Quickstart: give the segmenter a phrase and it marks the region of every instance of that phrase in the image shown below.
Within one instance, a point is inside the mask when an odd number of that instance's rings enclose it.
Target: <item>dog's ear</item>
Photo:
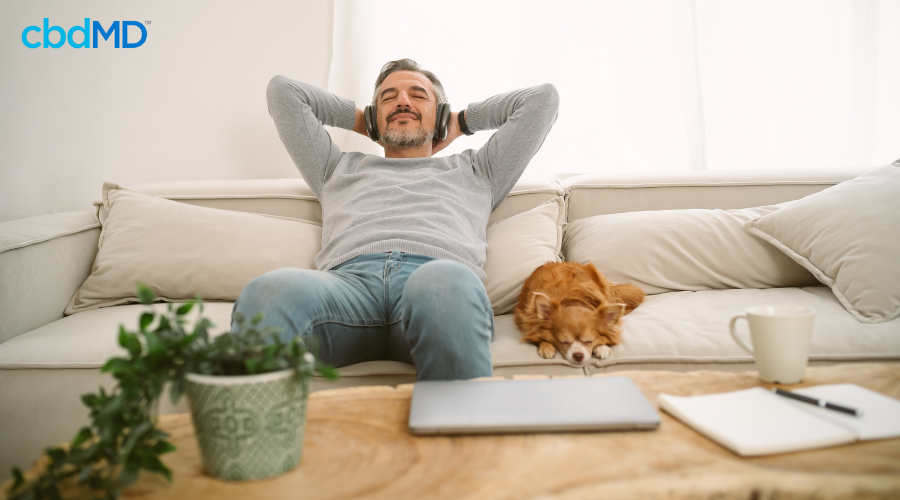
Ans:
[[[616,303],[618,304],[612,304],[604,307],[602,305],[595,310],[595,314],[599,317],[599,320],[602,324],[609,325],[615,324],[625,313],[626,304]]]
[[[550,297],[542,293],[534,292],[533,295],[533,305],[536,316],[542,320],[546,320],[550,318],[552,314],[556,311],[559,305],[550,299]]]
[[[595,282],[603,293],[606,293],[607,287],[607,281],[601,274],[594,264],[589,262],[584,267],[590,276],[593,282]]]

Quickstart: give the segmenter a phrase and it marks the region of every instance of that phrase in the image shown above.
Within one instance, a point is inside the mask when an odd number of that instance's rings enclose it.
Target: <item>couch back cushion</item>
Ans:
[[[140,193],[198,206],[242,212],[288,217],[322,223],[322,208],[310,187],[301,179],[249,179],[243,180],[188,181],[151,183],[129,186],[130,190]],[[523,178],[519,180],[504,201],[491,215],[488,225],[527,211],[565,193],[557,182],[549,179]],[[102,201],[94,202],[100,212],[100,218],[104,219]]]
[[[893,164],[874,170],[842,184],[793,202],[773,213],[762,215],[744,225],[750,233],[768,242],[814,274],[822,283],[830,287],[847,311],[861,322],[876,323],[888,321],[900,316],[900,159]]]
[[[208,300],[235,300],[245,285],[257,276],[282,267],[314,268],[314,259],[320,248],[321,224],[278,216],[243,213],[188,205],[131,191],[107,182],[103,190],[102,230],[99,242],[99,249],[90,274],[66,307],[65,314],[138,301],[134,284],[141,282],[151,288],[160,300],[189,299],[199,295]]]
[[[601,215],[578,219],[567,226],[562,251],[566,260],[594,264],[600,272],[615,283],[634,283],[650,294],[669,292],[735,288],[799,287],[817,285],[818,281],[810,272],[767,242],[750,234],[743,228],[746,222],[778,210],[779,205],[743,209],[721,210],[696,209],[648,211]]]
[[[864,168],[841,171],[771,170],[692,171],[586,174],[569,177],[560,181],[567,194],[568,222],[597,215],[655,210],[692,209],[735,209],[771,205],[798,199],[855,177],[869,169]]]

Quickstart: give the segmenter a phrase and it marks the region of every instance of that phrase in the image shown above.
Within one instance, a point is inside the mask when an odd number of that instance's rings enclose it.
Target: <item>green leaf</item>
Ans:
[[[52,462],[60,462],[66,459],[66,453],[64,449],[57,447],[52,448],[48,448],[44,453],[50,458]]]
[[[319,363],[316,369],[318,373],[324,378],[330,380],[336,380],[340,378],[340,373],[332,366]]]
[[[122,447],[121,454],[122,457],[128,457],[137,443],[139,439],[152,429],[153,425],[152,421],[146,420],[141,423],[130,431]]]
[[[93,469],[92,465],[87,465],[81,468],[79,475],[79,484],[83,484],[87,483],[91,473]]]
[[[12,471],[12,475],[14,479],[14,482],[10,490],[13,491],[25,484],[24,476],[19,468],[13,466]]]
[[[93,408],[98,402],[100,398],[95,394],[85,394],[80,397],[84,405],[90,407],[88,408]]]
[[[131,369],[131,365],[128,360],[121,358],[110,358],[106,363],[101,369],[101,372],[110,372],[114,374],[122,373]]]
[[[99,420],[105,420],[119,414],[124,406],[122,397],[118,396],[108,399],[105,403],[98,411],[95,418]]]
[[[62,500],[62,498],[57,487],[56,483],[50,483],[47,487],[45,492],[47,496],[52,500]]]
[[[141,314],[140,321],[140,330],[143,331],[151,324],[153,320],[155,315],[150,312],[145,312]]]
[[[104,481],[102,477],[98,475],[91,475],[88,480],[88,484],[91,489],[96,490],[103,489]]]
[[[148,471],[162,475],[170,482],[172,481],[171,472],[157,457],[149,455],[145,455],[142,460],[141,467]]]
[[[258,312],[251,318],[250,322],[252,326],[256,326],[260,324],[264,318],[264,313],[262,312]]]
[[[123,468],[119,474],[116,482],[119,487],[124,487],[129,485],[133,483],[138,479],[139,469]]]
[[[127,337],[128,333],[124,326],[124,325],[119,324],[118,342],[120,346],[127,349]]]
[[[157,455],[160,455],[176,451],[177,448],[172,444],[170,442],[161,440],[156,442],[151,451]]]
[[[157,428],[154,428],[152,432],[149,437],[150,439],[157,440],[164,440],[168,438],[169,434]]]
[[[128,333],[124,340],[126,344],[124,347],[126,348],[132,357],[137,357],[141,353],[142,347],[139,338],[134,334]]]
[[[184,385],[182,380],[178,379],[173,380],[169,388],[170,400],[175,406],[179,401],[184,393],[185,389]]]
[[[161,315],[159,323],[156,332],[163,332],[169,330],[171,327],[170,319],[166,315]]]
[[[141,283],[137,283],[137,295],[141,304],[149,305],[153,303],[155,296],[154,292],[150,288],[145,285]]]
[[[91,438],[93,434],[89,427],[83,427],[77,434],[71,443],[70,449],[74,449],[78,447],[82,444],[87,440]]]
[[[165,347],[163,343],[160,339],[156,332],[148,331],[143,333],[147,341],[147,345],[148,355],[152,356],[156,355],[165,351]]]
[[[193,307],[195,303],[194,301],[189,301],[178,308],[176,312],[176,315],[181,316],[185,315],[190,312]]]

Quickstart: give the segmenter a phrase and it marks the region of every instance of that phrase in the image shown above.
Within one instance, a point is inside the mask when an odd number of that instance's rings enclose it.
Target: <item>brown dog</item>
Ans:
[[[585,365],[594,356],[604,360],[611,353],[610,346],[618,344],[621,339],[620,321],[622,316],[633,310],[643,301],[645,294],[638,286],[629,283],[614,285],[600,273],[593,264],[583,264],[572,262],[550,263],[538,267],[524,284],[515,309],[515,324],[523,334],[523,339],[538,344],[538,355],[548,359],[553,358],[558,350],[566,360],[575,365]]]

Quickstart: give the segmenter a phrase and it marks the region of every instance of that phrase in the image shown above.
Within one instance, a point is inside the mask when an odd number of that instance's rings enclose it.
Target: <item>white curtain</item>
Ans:
[[[461,0],[440,3],[409,0],[335,0],[333,54],[327,90],[355,100],[360,109],[371,101],[376,75],[385,62],[408,57],[437,74],[445,86],[453,111],[502,92],[551,81],[561,93],[559,119],[525,173],[537,176],[573,172],[763,168],[799,168],[824,169],[881,165],[900,158],[900,2],[893,0],[742,0],[517,1]],[[382,149],[361,135],[333,128],[331,134],[342,149],[382,154]],[[484,144],[493,132],[485,131],[458,139],[438,155],[452,154]]]

